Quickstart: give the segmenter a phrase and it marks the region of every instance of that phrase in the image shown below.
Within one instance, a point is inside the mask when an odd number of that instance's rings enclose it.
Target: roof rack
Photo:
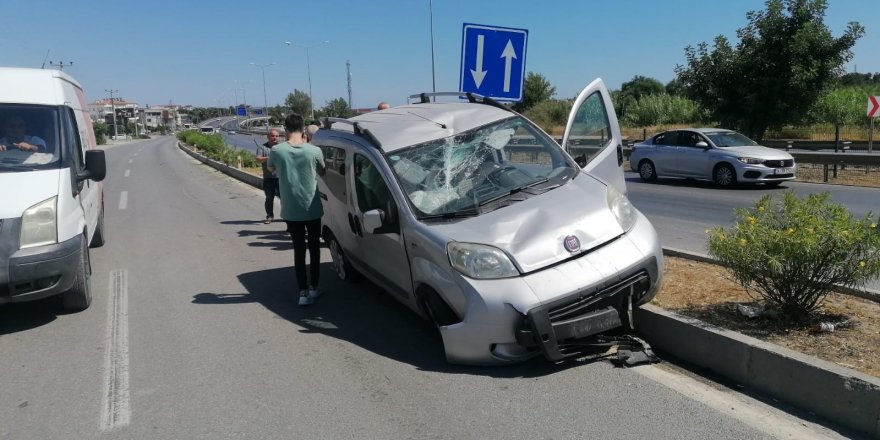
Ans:
[[[408,96],[408,99],[412,99],[419,98],[420,103],[429,103],[431,97],[448,96],[466,97],[470,103],[480,103],[485,104],[512,112],[515,112],[510,108],[491,98],[469,92],[432,92],[430,93],[422,93]]]
[[[342,123],[350,125],[353,127],[353,131],[355,135],[365,138],[377,149],[381,150],[382,146],[380,141],[376,138],[370,130],[361,127],[358,122],[342,118],[326,117],[322,119],[322,125],[324,129],[332,129],[332,125],[335,123]]]

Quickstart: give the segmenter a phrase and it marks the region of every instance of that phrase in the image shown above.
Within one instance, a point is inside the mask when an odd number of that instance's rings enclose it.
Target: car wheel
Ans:
[[[728,164],[721,164],[715,167],[713,174],[713,180],[718,186],[728,188],[736,185],[737,180],[736,173],[732,166]]]
[[[337,275],[342,281],[353,282],[357,280],[357,273],[355,270],[350,264],[341,246],[332,234],[329,238],[328,246],[330,251],[333,267]]]
[[[90,247],[102,247],[105,243],[104,220],[104,208],[102,203],[102,206],[98,218],[97,225],[90,244]]]
[[[440,296],[437,292],[430,288],[426,288],[419,294],[419,300],[425,313],[432,322],[438,327],[451,325],[461,321],[453,310]]]
[[[68,291],[62,294],[61,299],[63,308],[69,310],[84,310],[89,307],[91,300],[91,272],[88,246],[84,244],[80,256],[75,279],[73,287]]]
[[[649,160],[644,160],[639,163],[638,171],[641,179],[648,182],[657,180],[656,170],[654,164]]]

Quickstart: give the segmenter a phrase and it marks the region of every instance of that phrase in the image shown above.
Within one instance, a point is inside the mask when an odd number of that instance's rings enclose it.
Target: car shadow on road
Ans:
[[[321,295],[312,306],[299,307],[297,303],[295,274],[293,267],[278,268],[240,274],[238,278],[247,291],[240,294],[201,293],[194,296],[193,304],[225,304],[260,303],[276,315],[300,327],[300,333],[320,333],[358,346],[379,355],[412,365],[420,370],[455,374],[478,375],[502,378],[541,377],[594,362],[596,359],[573,359],[554,364],[541,357],[515,365],[491,367],[474,367],[450,365],[446,362],[439,333],[433,326],[375,285],[365,280],[353,285],[337,279],[330,263],[323,263],[321,269]]]
[[[706,180],[702,180],[682,178],[659,178],[651,182],[646,182],[636,175],[634,176],[626,176],[625,181],[629,183],[640,183],[648,185],[656,185],[672,187],[685,187],[711,189],[729,191],[752,191],[757,190],[774,191],[789,189],[784,182],[779,185],[774,187],[755,183],[738,184],[729,188],[723,188],[718,186],[713,182]]]
[[[11,334],[43,326],[56,320],[59,316],[71,313],[62,309],[58,297],[51,297],[41,300],[17,304],[9,304],[0,306],[0,336]]]

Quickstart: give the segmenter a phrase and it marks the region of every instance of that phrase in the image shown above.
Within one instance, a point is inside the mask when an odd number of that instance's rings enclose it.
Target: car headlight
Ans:
[[[608,206],[618,221],[621,227],[624,231],[628,231],[634,225],[637,218],[636,211],[626,196],[625,196],[613,187],[609,186],[607,189],[607,202]]]
[[[765,161],[763,159],[746,157],[738,157],[738,160],[743,163],[748,164],[753,164],[758,165],[756,164],[761,164]]]
[[[20,243],[20,248],[27,248],[57,243],[56,208],[57,196],[55,196],[36,204],[24,211],[22,217]]]
[[[474,279],[492,279],[516,277],[519,273],[508,256],[500,249],[487,245],[468,243],[450,242],[447,246],[447,251],[451,265],[462,274]]]

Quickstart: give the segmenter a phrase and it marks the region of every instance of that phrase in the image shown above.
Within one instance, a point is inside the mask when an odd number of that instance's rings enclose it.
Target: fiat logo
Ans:
[[[580,242],[577,237],[573,235],[565,236],[563,243],[564,243],[564,247],[567,251],[572,253],[580,250]]]

